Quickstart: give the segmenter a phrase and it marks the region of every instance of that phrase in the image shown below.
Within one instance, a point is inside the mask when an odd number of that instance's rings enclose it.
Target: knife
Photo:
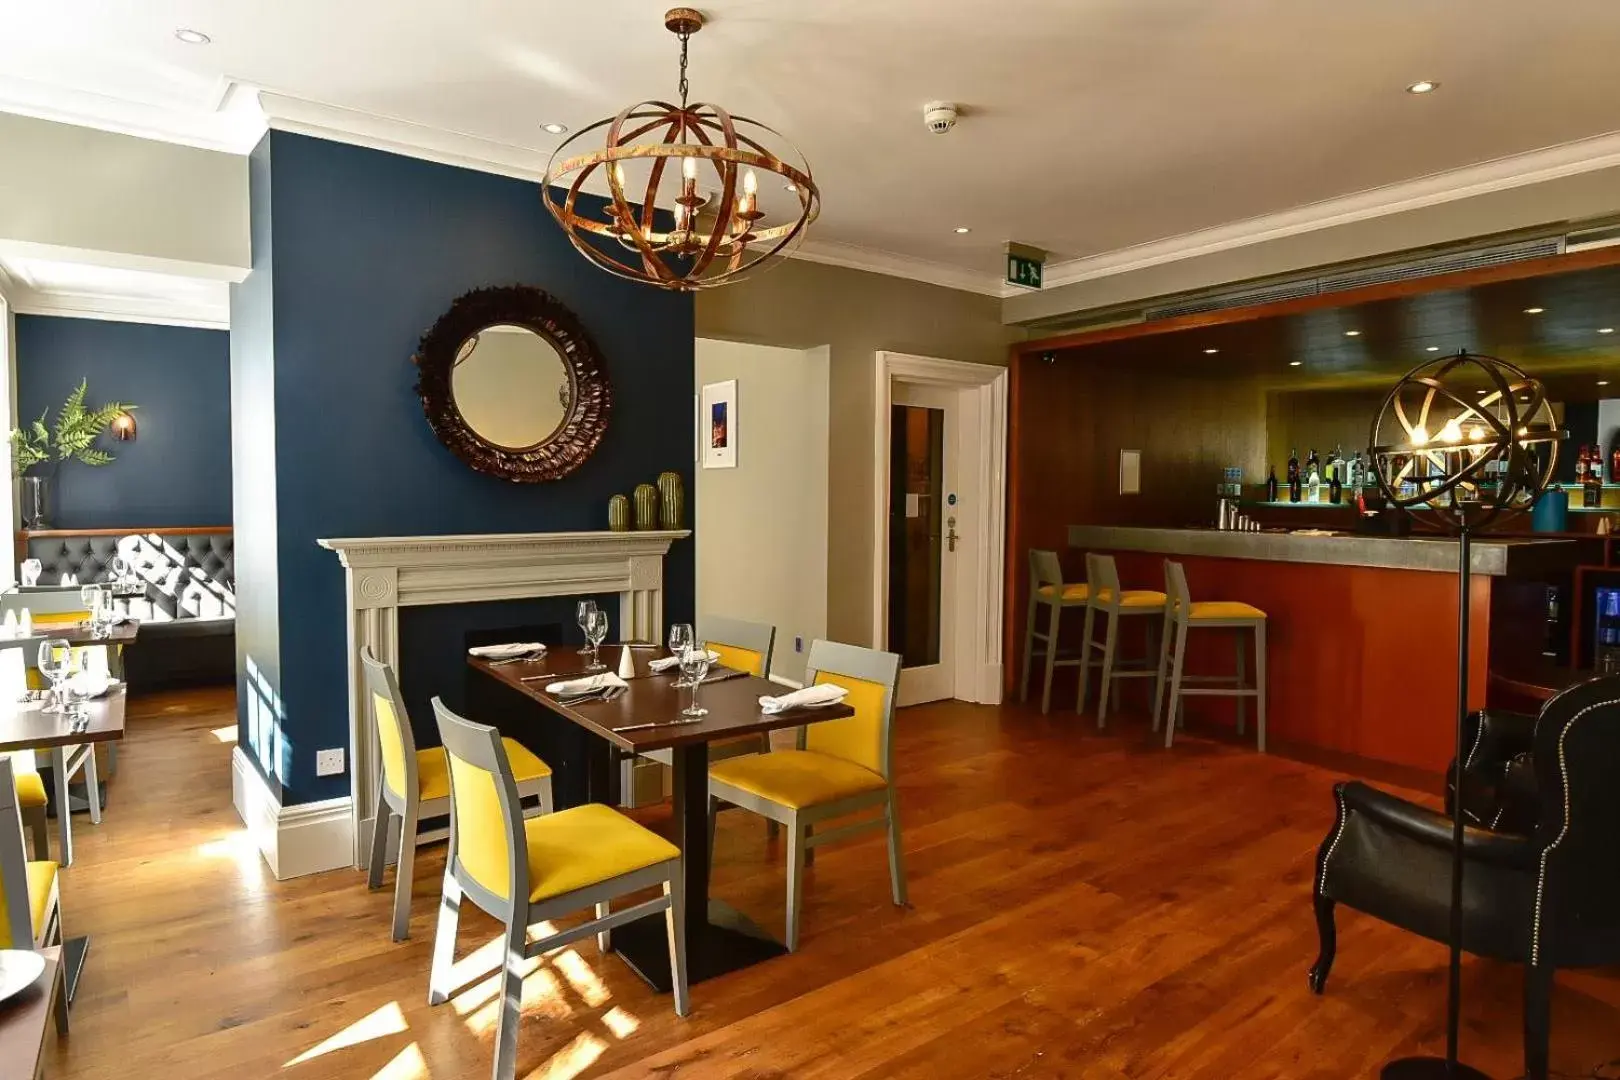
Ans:
[[[749,673],[739,670],[732,670],[723,673],[707,676],[701,681],[701,685],[705,685],[734,678],[746,676]]]
[[[618,727],[610,729],[615,733],[654,729],[668,726],[701,723],[704,718],[689,718],[671,721],[661,721]]]

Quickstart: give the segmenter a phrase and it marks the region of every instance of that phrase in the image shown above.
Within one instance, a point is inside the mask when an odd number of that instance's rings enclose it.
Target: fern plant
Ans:
[[[75,460],[97,468],[115,460],[112,454],[96,445],[97,441],[119,414],[136,410],[136,405],[117,401],[92,408],[86,406],[87,380],[82,380],[58,411],[54,424],[47,426],[48,409],[25,427],[14,429],[10,436],[14,474],[20,476],[32,468],[53,459],[57,462]]]

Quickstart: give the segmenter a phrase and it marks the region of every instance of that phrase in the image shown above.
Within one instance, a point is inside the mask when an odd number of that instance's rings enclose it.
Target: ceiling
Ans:
[[[1041,246],[1061,263],[1253,219],[1257,238],[1267,215],[1620,130],[1620,5],[1611,0],[1356,0],[1024,0],[1012,5],[981,0],[714,0],[703,7],[712,23],[692,41],[692,94],[770,123],[797,141],[812,164],[826,201],[811,257],[916,269],[914,276],[974,287],[998,282],[1006,240]],[[583,5],[514,0],[299,0],[226,4],[201,0],[15,0],[0,6],[0,107],[243,152],[259,135],[266,112],[290,126],[336,132],[520,175],[537,175],[558,139],[539,128],[550,120],[578,128],[635,100],[674,94],[676,46],[661,24],[662,1],[596,0]],[[939,98],[960,101],[965,112],[955,132],[935,137],[921,125],[921,104]],[[1420,78],[1440,81],[1439,91],[1419,97],[1403,89]],[[179,26],[212,35],[201,47],[175,40]]]
[[[1059,351],[1056,361],[1143,367],[1184,375],[1207,374],[1219,377],[1254,377],[1263,388],[1276,391],[1387,387],[1416,364],[1463,350],[1494,356],[1517,364],[1545,383],[1555,400],[1578,401],[1620,397],[1620,263],[1614,265],[1394,298],[1140,336]]]

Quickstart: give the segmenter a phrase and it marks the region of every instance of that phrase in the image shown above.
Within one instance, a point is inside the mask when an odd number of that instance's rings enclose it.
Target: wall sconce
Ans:
[[[110,421],[109,430],[112,437],[120,441],[135,441],[137,433],[137,427],[135,417],[129,411],[121,411]]]

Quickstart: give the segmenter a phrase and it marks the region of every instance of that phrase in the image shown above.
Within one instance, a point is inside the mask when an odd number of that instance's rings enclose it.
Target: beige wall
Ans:
[[[16,254],[67,261],[81,261],[223,280],[240,280],[250,268],[247,165],[245,157],[9,114],[0,113],[0,246]]]
[[[772,673],[801,682],[810,641],[827,635],[828,429],[829,351],[825,346],[803,351],[699,338],[695,350],[697,386],[730,380],[737,381],[737,467],[728,469],[696,469],[694,501],[697,612],[768,623],[778,627]]]
[[[1001,325],[1000,299],[877,274],[791,259],[785,264],[740,284],[697,294],[696,329],[697,336],[802,349],[825,345],[829,348],[828,566],[827,633],[833,639],[869,645],[872,627],[874,422],[876,353],[881,350],[1004,366],[1007,346],[1016,333]]]

